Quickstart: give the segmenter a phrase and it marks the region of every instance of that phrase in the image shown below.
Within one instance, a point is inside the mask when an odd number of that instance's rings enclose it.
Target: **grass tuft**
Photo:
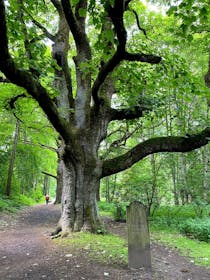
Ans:
[[[79,250],[83,250],[86,255],[92,260],[107,264],[118,265],[127,265],[128,261],[127,256],[128,253],[126,241],[124,239],[114,235],[109,234],[105,235],[100,235],[88,233],[81,232],[79,233],[72,233],[68,238],[55,240],[55,242],[69,249],[73,249],[75,251]]]

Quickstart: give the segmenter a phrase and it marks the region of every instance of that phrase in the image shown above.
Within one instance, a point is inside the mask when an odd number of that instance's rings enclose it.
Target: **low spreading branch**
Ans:
[[[130,167],[137,162],[149,155],[160,152],[188,152],[201,147],[209,143],[210,137],[210,127],[209,127],[199,133],[194,135],[183,137],[179,136],[159,137],[150,139],[143,142],[139,144],[130,150],[126,153],[118,157],[104,161],[102,171],[101,178],[117,173],[126,169]]]
[[[5,10],[4,1],[0,0],[0,62],[1,60],[0,66],[0,70],[6,77],[8,79],[13,83],[26,89],[27,91],[39,104],[48,117],[50,121],[58,132],[62,135],[62,137],[68,141],[70,137],[70,131],[67,126],[65,120],[59,117],[59,113],[56,106],[49,96],[47,90],[40,84],[38,80],[34,78],[30,72],[20,69],[18,69],[14,62],[9,53],[7,31]]]

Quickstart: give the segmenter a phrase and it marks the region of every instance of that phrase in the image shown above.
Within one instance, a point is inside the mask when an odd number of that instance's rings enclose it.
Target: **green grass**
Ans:
[[[181,234],[177,233],[163,232],[165,231],[160,232],[156,231],[151,233],[151,238],[152,240],[165,245],[169,246],[169,247],[177,249],[180,253],[180,254],[189,258],[196,264],[199,265],[209,266],[210,268],[210,244],[208,243],[190,239],[181,235]]]
[[[72,246],[74,251],[81,250],[85,250],[85,252],[90,259],[100,262],[108,264],[125,265],[128,263],[127,256],[127,246],[126,241],[122,238],[110,234],[104,235],[99,235],[88,233],[80,232],[82,233],[75,233],[71,234],[68,238],[55,240],[55,242],[66,248],[69,248],[71,254],[72,252]]]

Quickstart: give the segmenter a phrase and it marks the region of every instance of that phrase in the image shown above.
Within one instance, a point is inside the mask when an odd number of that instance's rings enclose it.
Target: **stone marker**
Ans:
[[[147,268],[151,268],[151,260],[150,241],[148,224],[145,210],[143,205],[139,202],[135,201],[130,204],[127,208],[127,218],[128,240],[128,263],[129,267],[135,269],[143,267]]]

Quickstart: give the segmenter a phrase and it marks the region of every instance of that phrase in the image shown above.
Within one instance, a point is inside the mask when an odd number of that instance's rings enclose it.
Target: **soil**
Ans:
[[[26,208],[17,215],[13,216],[5,215],[0,217],[0,280],[10,279],[17,280],[23,279],[32,280],[46,279],[55,280],[63,280],[67,279],[76,280],[93,280],[91,279],[104,280],[108,279],[117,280],[138,280],[142,279],[147,280],[210,280],[210,269],[200,266],[196,266],[188,259],[179,255],[176,251],[156,243],[151,243],[152,263],[152,270],[139,269],[133,270],[121,265],[110,265],[95,262],[87,257],[82,251],[73,249],[67,253],[64,247],[56,244],[50,237],[51,232],[55,229],[60,213],[59,207],[49,203],[49,205],[42,205]],[[126,223],[118,223],[105,219],[110,231],[115,234],[126,237]]]

